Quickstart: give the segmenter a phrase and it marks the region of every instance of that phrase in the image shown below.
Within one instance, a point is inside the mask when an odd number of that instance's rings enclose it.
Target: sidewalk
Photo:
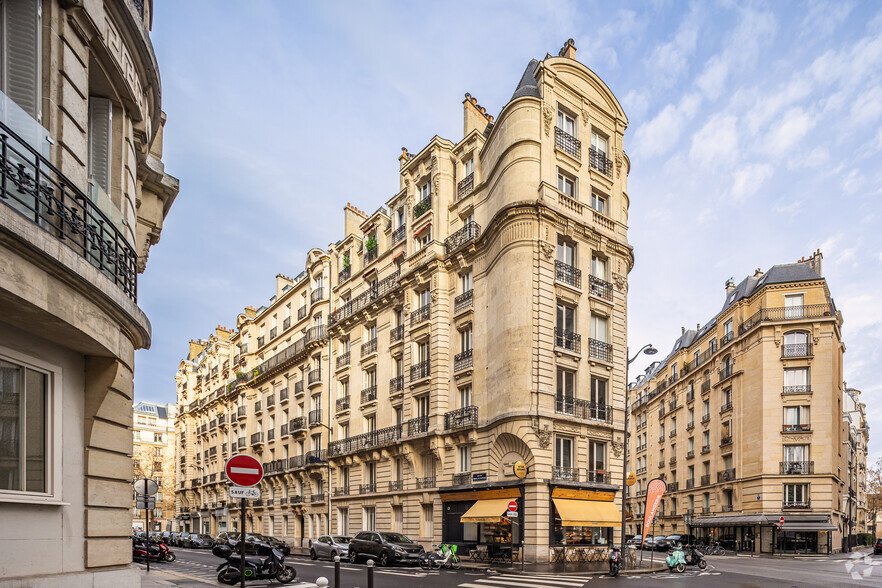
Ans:
[[[207,586],[218,586],[217,582],[211,582],[198,577],[178,572],[173,572],[164,570],[152,569],[148,574],[145,569],[141,569],[141,588],[173,588]],[[292,583],[288,585],[293,588],[318,588],[315,583],[298,581],[296,580]]]

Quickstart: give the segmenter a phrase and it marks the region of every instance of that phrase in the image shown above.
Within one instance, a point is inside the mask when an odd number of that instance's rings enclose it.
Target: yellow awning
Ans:
[[[615,527],[621,526],[621,512],[613,502],[552,498],[560,516],[562,526]]]
[[[495,523],[500,521],[500,519],[508,509],[508,504],[513,499],[507,498],[502,498],[498,499],[491,499],[479,500],[465,513],[461,517],[461,522],[468,523]]]

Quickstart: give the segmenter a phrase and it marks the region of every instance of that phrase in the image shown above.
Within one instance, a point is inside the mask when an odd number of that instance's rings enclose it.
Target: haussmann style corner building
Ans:
[[[754,553],[829,553],[845,549],[865,518],[866,446],[868,438],[864,406],[857,400],[860,392],[844,388],[842,320],[823,276],[820,251],[796,263],[776,265],[764,273],[760,269],[737,284],[729,279],[722,310],[704,326],[682,332],[666,360],[653,363],[630,389],[631,430],[629,456],[638,477],[629,500],[629,511],[636,514],[627,534],[641,534],[647,484],[653,478],[662,477],[668,485],[660,507],[655,535],[694,534],[701,543],[720,542],[725,548]]]
[[[150,345],[150,323],[137,303],[137,274],[144,270],[150,246],[158,242],[163,221],[178,192],[178,181],[165,173],[162,161],[162,130],[166,116],[161,110],[159,73],[150,38],[153,1],[101,0],[82,2],[61,0],[9,0],[0,3],[0,228],[0,570],[0,586],[48,586],[139,585],[138,569],[131,567],[133,351]]]
[[[344,236],[326,250],[310,250],[303,273],[293,279],[278,275],[275,295],[265,307],[244,309],[232,331],[219,328],[209,339],[193,341],[177,375],[180,447],[179,516],[194,529],[213,533],[238,528],[238,511],[227,500],[223,463],[233,451],[258,455],[268,472],[248,520],[248,527],[304,545],[321,534],[396,529],[423,543],[454,542],[487,556],[504,556],[524,539],[527,558],[548,558],[554,545],[602,545],[617,537],[621,522],[627,277],[634,260],[627,236],[629,162],[622,148],[627,119],[615,96],[591,70],[577,61],[571,40],[558,55],[529,63],[513,95],[495,119],[468,94],[464,103],[464,136],[455,142],[437,136],[416,153],[402,151],[398,190],[370,215],[348,205],[344,211]],[[517,518],[502,517],[512,499],[519,501]],[[523,478],[515,474],[519,462],[527,467]]]

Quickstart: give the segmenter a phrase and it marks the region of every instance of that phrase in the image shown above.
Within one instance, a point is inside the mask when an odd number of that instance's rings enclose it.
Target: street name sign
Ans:
[[[261,494],[260,489],[255,487],[245,487],[233,486],[228,489],[230,499],[231,498],[260,499]]]
[[[225,472],[228,479],[234,484],[238,486],[249,487],[257,485],[262,479],[264,474],[262,466],[258,460],[249,455],[242,454],[232,455],[226,463],[225,468]]]

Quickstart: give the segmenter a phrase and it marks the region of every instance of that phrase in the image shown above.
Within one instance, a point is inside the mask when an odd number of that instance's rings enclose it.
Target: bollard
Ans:
[[[316,580],[316,584],[318,588],[327,588],[329,583],[329,581],[324,577],[320,577]]]
[[[368,584],[367,588],[374,588],[374,561],[370,558],[367,563],[367,578]]]
[[[341,562],[340,556],[334,556],[334,565],[335,569],[334,574],[334,588],[341,588],[340,581],[340,560]]]

